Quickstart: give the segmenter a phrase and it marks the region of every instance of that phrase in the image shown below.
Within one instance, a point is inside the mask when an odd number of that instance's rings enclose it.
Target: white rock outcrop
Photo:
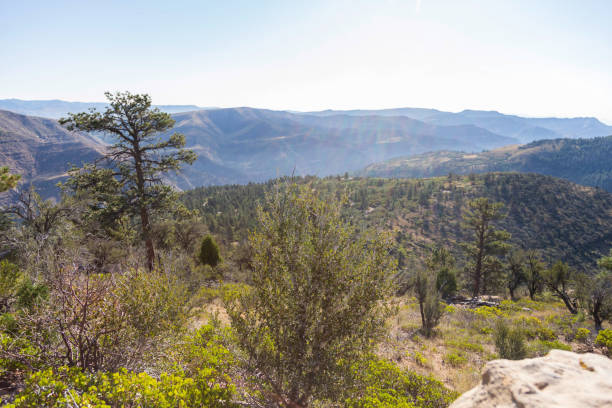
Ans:
[[[592,353],[582,354],[559,350],[552,350],[544,357],[514,361],[508,360],[497,360],[487,363],[482,378],[481,384],[460,396],[450,407],[459,408],[492,407],[507,408],[598,407],[612,407],[612,359]]]

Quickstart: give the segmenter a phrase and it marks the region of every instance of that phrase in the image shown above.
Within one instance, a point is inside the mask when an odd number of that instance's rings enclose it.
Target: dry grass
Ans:
[[[380,348],[380,354],[394,361],[403,368],[413,370],[421,374],[431,375],[442,381],[451,388],[459,392],[464,392],[478,384],[483,367],[488,361],[498,358],[495,349],[493,335],[496,319],[506,319],[514,324],[523,325],[527,335],[527,345],[530,357],[546,354],[551,347],[568,347],[577,352],[593,351],[592,336],[579,342],[573,339],[578,327],[592,328],[592,322],[579,316],[573,316],[568,313],[563,304],[553,299],[536,302],[525,300],[514,302],[507,301],[494,311],[486,308],[473,310],[459,307],[449,307],[432,337],[426,338],[420,333],[420,316],[417,301],[413,298],[401,299],[398,314],[389,321],[389,334]]]

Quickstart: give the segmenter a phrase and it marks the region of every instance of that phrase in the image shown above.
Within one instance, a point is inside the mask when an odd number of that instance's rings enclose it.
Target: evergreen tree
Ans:
[[[503,230],[496,229],[493,223],[504,218],[503,203],[493,203],[487,198],[478,198],[468,203],[468,210],[464,216],[462,225],[470,234],[473,240],[463,244],[468,260],[468,264],[466,269],[473,297],[487,293],[495,284],[495,280],[503,267],[498,257],[504,254],[508,249],[506,241],[510,238],[510,234]]]
[[[218,246],[212,236],[206,235],[202,240],[198,254],[198,259],[202,265],[209,265],[213,268],[217,266],[221,259]]]
[[[98,167],[96,163],[72,171],[70,186],[77,191],[87,191],[93,198],[93,207],[111,220],[117,219],[126,212],[139,217],[144,242],[146,247],[147,267],[152,270],[155,256],[152,233],[151,212],[157,209],[167,208],[177,201],[172,189],[162,183],[162,175],[170,171],[178,170],[183,163],[192,164],[196,157],[194,152],[183,148],[185,144],[185,136],[176,132],[164,140],[159,134],[172,128],[175,122],[170,115],[151,107],[151,97],[145,94],[132,94],[128,92],[112,94],[105,94],[110,104],[103,113],[94,111],[72,114],[59,121],[69,129],[88,132],[99,132],[112,136],[115,142],[107,151],[104,157],[105,167]]]

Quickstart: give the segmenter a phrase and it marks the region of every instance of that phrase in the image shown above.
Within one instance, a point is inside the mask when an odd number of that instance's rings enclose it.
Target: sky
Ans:
[[[342,1],[326,0],[232,1],[131,0],[127,1],[0,0],[0,99],[59,99],[71,101],[104,101],[103,92],[125,90],[151,94],[154,104],[188,104],[223,107],[246,106],[284,110],[371,109],[398,107],[423,107],[454,111],[466,109],[484,109],[528,116],[594,116],[612,125],[612,2],[608,0],[479,0],[400,0]]]

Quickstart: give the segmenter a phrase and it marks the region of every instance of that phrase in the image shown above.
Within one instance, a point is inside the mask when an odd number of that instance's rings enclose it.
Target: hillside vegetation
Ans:
[[[105,111],[73,114],[59,122],[71,131],[103,132],[116,140],[100,160],[70,170],[60,200],[42,200],[35,190],[18,188],[18,201],[0,211],[0,398],[6,407],[154,407],[389,408],[393,407],[444,408],[474,383],[483,364],[494,358],[518,359],[544,354],[553,347],[612,354],[612,261],[611,242],[612,194],[547,176],[508,173],[417,179],[367,179],[299,177],[273,180],[263,184],[202,188],[182,194],[166,183],[166,174],[189,166],[196,159],[181,133],[168,134],[175,123],[170,115],[153,108],[148,94],[106,93],[109,104]],[[0,195],[15,187],[20,176],[0,166]]]
[[[538,173],[566,179],[582,185],[598,187],[612,192],[612,161],[608,158],[612,157],[612,136],[589,139],[560,139],[539,141],[520,146],[514,145],[480,153],[469,153],[450,151],[441,151],[395,159],[370,165],[356,174],[366,177],[433,177],[452,174],[485,173],[495,171],[509,171]]]
[[[423,254],[428,247],[437,243],[453,248],[464,238],[461,226],[461,217],[469,200],[481,196],[504,204],[508,217],[500,222],[500,226],[512,234],[511,240],[516,246],[541,250],[547,260],[562,259],[579,268],[586,268],[612,245],[612,194],[546,176],[512,173],[497,173],[484,175],[443,177],[428,179],[356,179],[330,178],[320,179],[308,178],[299,180],[313,182],[313,187],[332,195],[338,195],[348,191],[351,202],[346,214],[356,225],[393,231],[399,260],[405,264],[410,262],[408,254]],[[269,183],[200,188],[184,193],[183,200],[190,209],[199,209],[208,228],[228,243],[245,239],[249,230],[256,226],[255,212],[265,195],[275,187],[275,181]]]

